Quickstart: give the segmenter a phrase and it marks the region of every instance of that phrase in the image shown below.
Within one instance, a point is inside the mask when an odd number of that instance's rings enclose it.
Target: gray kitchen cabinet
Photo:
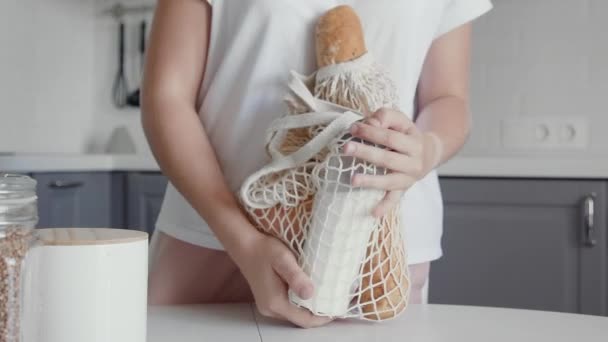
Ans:
[[[444,256],[431,266],[429,301],[433,303],[491,306],[532,309],[600,315],[608,315],[607,193],[607,183],[603,181],[510,179],[475,179],[443,178],[441,182],[445,205],[443,245]]]
[[[118,217],[113,217],[112,206],[120,207],[122,196],[118,195],[116,201],[112,202],[113,192],[112,184],[113,178],[112,173],[94,172],[86,173],[33,173],[32,176],[37,182],[39,221],[38,227],[44,228],[63,227],[111,227],[121,223]]]
[[[127,177],[128,188],[127,213],[127,220],[129,229],[136,229],[148,232],[150,235],[154,230],[155,222],[159,214],[167,184],[167,178],[159,173],[130,173]]]
[[[127,174],[123,172],[112,172],[112,181],[110,190],[111,192],[111,201],[110,205],[111,217],[111,228],[127,228],[126,210],[127,202],[127,195],[126,191],[127,185]]]

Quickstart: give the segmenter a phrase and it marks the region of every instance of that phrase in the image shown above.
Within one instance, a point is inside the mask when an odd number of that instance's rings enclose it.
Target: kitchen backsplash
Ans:
[[[493,0],[494,9],[477,21],[474,27],[472,78],[472,108],[474,115],[474,131],[462,154],[471,155],[547,154],[556,155],[580,155],[580,151],[535,151],[511,152],[501,145],[501,120],[508,119],[550,117],[581,117],[588,119],[590,140],[589,146],[582,154],[593,156],[608,156],[608,135],[603,132],[608,125],[608,109],[605,104],[605,99],[608,94],[608,40],[604,37],[608,29],[608,21],[604,18],[608,11],[608,0]]]
[[[118,23],[112,16],[99,16],[95,21],[95,49],[96,63],[94,91],[96,95],[94,99],[94,123],[96,128],[93,138],[95,151],[103,151],[114,130],[118,127],[127,127],[135,143],[136,151],[140,153],[150,153],[141,127],[139,110],[131,108],[123,109],[117,109],[112,102],[112,87],[117,70],[117,55]],[[130,91],[134,91],[139,85],[141,76],[140,59],[138,48],[139,40],[139,29],[141,20],[147,19],[148,32],[151,25],[152,13],[128,15],[124,17],[126,36],[126,78]],[[102,13],[116,4],[117,0],[94,0],[95,9],[97,13]],[[121,0],[120,3],[131,6],[154,4],[154,0]]]
[[[0,151],[39,152],[80,152],[85,150],[89,141],[88,137],[93,133],[93,115],[94,55],[94,10],[92,0],[1,0],[0,6]]]
[[[0,4],[0,118],[0,152],[49,153],[71,153],[104,152],[113,130],[124,125],[129,129],[139,153],[149,153],[139,122],[139,111],[134,109],[116,110],[111,101],[111,90],[117,67],[117,47],[118,23],[104,11],[113,5],[115,1],[89,0],[2,0]],[[130,16],[125,19],[127,26],[127,77],[131,92],[138,86],[140,77],[137,45],[138,25],[143,16]],[[124,4],[135,4],[143,1],[124,0]]]
[[[117,110],[111,102],[111,89],[117,66],[117,21],[102,12],[115,4],[115,0],[5,0],[0,3],[0,40],[2,47],[0,58],[0,112],[3,122],[0,126],[0,151],[13,150],[24,152],[103,152],[114,128],[126,126],[133,137],[138,153],[149,153],[140,125],[139,111],[134,109]],[[510,151],[501,144],[501,122],[506,119],[585,117],[589,124],[589,146],[581,153],[588,156],[608,156],[608,135],[603,132],[608,125],[608,110],[604,104],[608,91],[608,44],[604,35],[608,28],[605,16],[608,11],[608,0],[494,0],[494,9],[474,23],[472,78],[472,108],[474,115],[473,133],[463,152],[467,156],[536,155],[581,155],[580,151]],[[127,78],[131,91],[138,86],[140,76],[137,46],[138,25],[143,16],[127,17]],[[150,4],[153,0],[123,0],[124,4]]]

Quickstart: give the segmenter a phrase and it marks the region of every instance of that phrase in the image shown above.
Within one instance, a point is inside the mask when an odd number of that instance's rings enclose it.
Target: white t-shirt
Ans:
[[[211,37],[205,74],[200,93],[200,118],[212,144],[230,189],[236,193],[244,179],[270,161],[264,148],[265,132],[271,121],[287,112],[283,100],[290,69],[306,75],[315,71],[314,25],[319,17],[327,10],[340,4],[349,4],[357,11],[363,24],[368,49],[395,81],[401,100],[400,107],[410,118],[414,109],[414,97],[424,60],[430,46],[435,38],[487,12],[492,6],[489,0],[217,0],[212,3]],[[441,245],[443,209],[437,174],[433,171],[407,191],[403,199],[402,220],[411,264],[434,260],[442,255]],[[204,221],[174,187],[169,183],[156,228],[178,239],[209,248],[222,249],[222,246]]]

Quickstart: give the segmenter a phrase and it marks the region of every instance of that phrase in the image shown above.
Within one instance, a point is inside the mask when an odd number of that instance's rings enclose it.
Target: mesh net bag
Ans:
[[[290,299],[296,305],[307,308],[316,315],[344,318],[356,318],[376,321],[394,318],[406,308],[409,295],[409,280],[407,261],[397,207],[383,218],[376,218],[371,215],[372,210],[385,195],[384,191],[351,186],[351,177],[357,173],[376,175],[386,174],[387,170],[342,153],[343,144],[356,139],[349,134],[351,124],[363,119],[362,112],[375,110],[381,107],[395,107],[398,102],[394,85],[367,52],[356,60],[325,66],[309,77],[292,72],[288,85],[289,90],[286,97],[289,113],[271,124],[267,138],[267,151],[271,158],[271,162],[247,178],[241,187],[240,198],[249,217],[258,229],[282,240],[297,257],[300,265],[313,281],[315,291],[312,299],[304,300],[290,292]]]
[[[373,209],[385,195],[384,191],[351,186],[351,179],[354,174],[384,175],[387,170],[343,154],[342,149],[345,144],[356,139],[349,134],[351,125],[364,118],[361,113],[372,112],[382,107],[397,107],[398,100],[394,84],[366,50],[360,21],[353,9],[348,6],[338,6],[322,16],[316,26],[317,72],[305,77],[293,71],[289,79],[286,99],[288,114],[274,121],[268,131],[266,146],[271,162],[247,178],[240,189],[240,199],[253,224],[260,230],[283,241],[297,257],[300,265],[313,281],[315,287],[314,296],[306,301],[290,292],[290,299],[294,304],[306,308],[316,315],[343,318],[356,318],[376,321],[394,318],[407,307],[409,292],[409,278],[406,253],[399,222],[399,207],[380,219],[371,215]]]

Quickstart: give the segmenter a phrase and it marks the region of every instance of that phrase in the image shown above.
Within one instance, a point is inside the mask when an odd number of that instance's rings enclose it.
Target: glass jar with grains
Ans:
[[[6,174],[0,173],[0,342],[22,342],[23,333],[21,329],[23,317],[23,291],[22,276],[24,272],[25,260],[29,250],[39,244],[34,229],[38,221],[36,189],[36,181],[28,176]]]

